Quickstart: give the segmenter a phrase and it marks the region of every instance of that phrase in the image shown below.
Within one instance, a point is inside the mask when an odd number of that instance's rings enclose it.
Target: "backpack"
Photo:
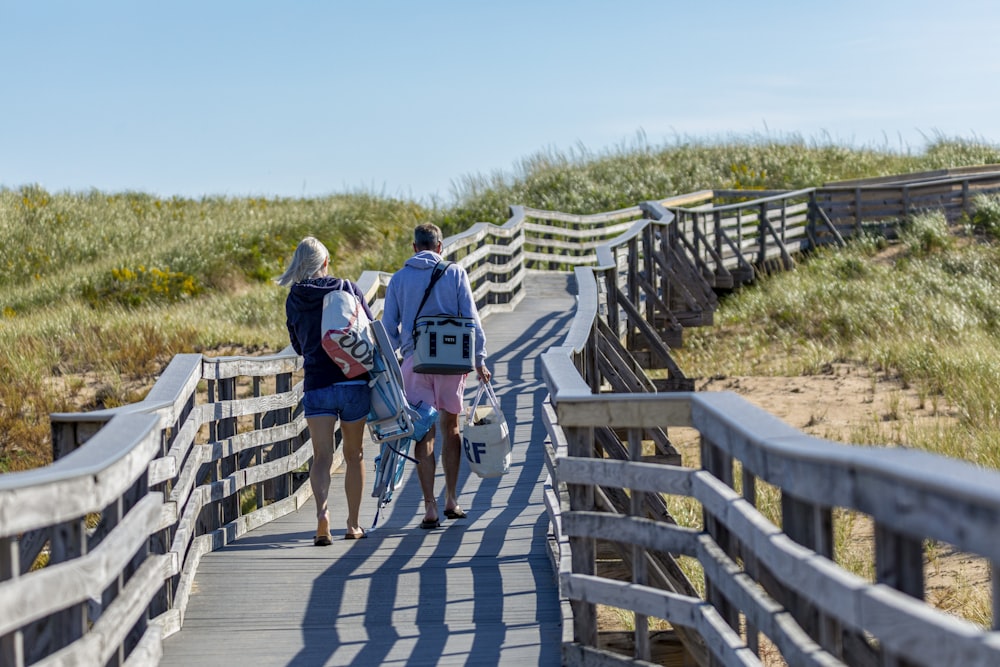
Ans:
[[[324,298],[321,322],[322,346],[330,358],[348,378],[358,377],[372,370],[375,362],[375,348],[370,331],[371,322],[359,300],[352,292],[345,290],[330,291]]]

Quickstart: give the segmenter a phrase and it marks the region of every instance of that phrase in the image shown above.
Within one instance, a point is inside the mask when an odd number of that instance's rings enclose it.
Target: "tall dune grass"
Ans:
[[[654,148],[640,138],[635,144],[597,155],[582,148],[565,154],[549,150],[524,159],[511,174],[470,175],[456,182],[454,204],[429,206],[360,192],[321,198],[160,198],[137,192],[50,193],[37,186],[0,189],[0,472],[40,466],[50,459],[48,413],[118,405],[139,399],[168,360],[179,352],[242,349],[250,351],[280,350],[287,344],[282,307],[285,292],[271,283],[302,236],[315,235],[329,245],[334,273],[356,279],[364,269],[396,270],[410,253],[411,228],[424,221],[436,222],[450,235],[480,221],[503,223],[512,204],[580,213],[596,213],[703,188],[798,188],[831,180],[1000,161],[1000,148],[977,142],[939,138],[919,154],[811,143],[795,137],[781,140],[753,137],[721,142],[685,140]],[[854,327],[844,313],[832,313],[832,321],[811,323],[814,330]],[[868,260],[860,256],[841,260],[848,275]],[[772,317],[795,318],[793,300]],[[901,299],[895,291],[872,295],[872,299]],[[936,318],[958,318],[962,314],[943,309]]]
[[[108,194],[97,192],[52,194],[31,185],[17,190],[0,190],[0,364],[0,472],[35,467],[50,459],[49,412],[110,407],[141,399],[134,386],[148,388],[159,371],[179,352],[223,349],[278,350],[287,345],[283,305],[286,291],[272,283],[302,236],[316,235],[331,249],[333,273],[356,279],[365,269],[394,270],[409,255],[412,227],[431,218],[431,211],[415,203],[362,194],[342,195],[319,199],[162,199],[138,193]],[[84,385],[97,383],[97,391],[83,392]]]
[[[841,250],[822,250],[791,272],[774,274],[723,299],[713,326],[687,332],[684,348],[675,352],[679,365],[690,375],[797,375],[819,373],[828,363],[855,362],[902,381],[930,401],[938,398],[956,409],[959,417],[956,433],[917,438],[919,447],[1000,470],[1000,451],[997,447],[1000,406],[995,387],[1000,386],[1000,246],[991,235],[975,234],[973,226],[949,230],[941,213],[927,213],[899,225],[899,245],[889,249],[881,239],[862,239]],[[977,200],[977,216],[993,207],[1000,208],[992,198]],[[858,444],[895,444],[877,441]]]

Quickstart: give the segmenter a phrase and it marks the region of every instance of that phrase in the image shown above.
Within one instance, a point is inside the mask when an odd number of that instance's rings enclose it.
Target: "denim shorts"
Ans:
[[[349,422],[356,421],[364,418],[368,415],[370,408],[370,389],[367,382],[356,382],[338,383],[323,388],[306,391],[303,396],[302,403],[306,417],[330,416],[339,417],[342,421]]]

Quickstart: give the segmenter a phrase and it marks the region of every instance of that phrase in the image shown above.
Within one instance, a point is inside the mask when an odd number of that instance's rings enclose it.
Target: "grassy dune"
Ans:
[[[656,148],[643,142],[596,155],[583,149],[566,154],[545,152],[527,158],[510,173],[466,176],[457,182],[453,204],[425,204],[360,193],[305,199],[227,198],[163,199],[140,193],[50,193],[34,185],[0,190],[0,472],[36,467],[50,461],[48,413],[110,407],[141,399],[154,377],[175,354],[191,351],[278,350],[287,344],[282,307],[285,291],[271,283],[302,236],[315,235],[331,248],[333,273],[356,279],[364,269],[395,270],[410,253],[410,230],[423,221],[437,222],[449,235],[479,221],[504,222],[511,204],[579,213],[595,213],[702,188],[797,188],[841,179],[1000,161],[1000,147],[958,139],[938,139],[918,154],[810,143],[794,137],[780,142],[753,137],[727,142],[686,141]],[[788,281],[770,289],[770,280],[725,305],[719,319],[724,325],[699,333],[683,366],[690,375],[725,358],[725,346],[740,338],[725,331],[766,314],[788,340],[813,340],[825,357],[856,349],[870,313],[859,305],[854,312],[830,313],[831,321],[806,321],[794,312],[804,295],[791,296],[773,312],[762,295],[809,289]],[[984,348],[994,332],[987,326],[965,336],[952,355],[929,355],[940,348],[929,342],[921,349],[918,336],[866,346],[865,359],[917,375],[911,366],[938,364],[948,373],[964,372],[974,361],[958,352],[965,347]],[[957,280],[969,274],[987,282],[989,272],[957,267],[949,253],[910,257],[914,275],[927,259],[940,265],[923,278],[926,289],[940,292],[940,305],[967,288],[956,282],[947,293],[938,280]],[[845,280],[882,269],[868,269],[863,249],[815,261],[837,262]],[[944,305],[925,313],[935,326],[958,326],[963,315]],[[871,299],[899,303],[914,296],[901,288],[869,295]],[[992,405],[970,404],[970,423],[993,413]],[[973,246],[980,255],[972,264],[995,262],[988,246]],[[809,268],[772,281],[808,280]],[[971,380],[966,393],[973,394],[993,379]],[[981,283],[984,305],[993,282]],[[837,281],[826,280],[822,289],[837,290]],[[708,349],[720,350],[714,361]]]

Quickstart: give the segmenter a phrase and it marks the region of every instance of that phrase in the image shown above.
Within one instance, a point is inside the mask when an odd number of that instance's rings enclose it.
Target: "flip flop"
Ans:
[[[428,519],[424,519],[420,524],[420,529],[435,529],[440,527],[440,519],[434,519],[432,520]]]
[[[345,534],[343,539],[348,540],[363,539],[368,537],[367,533],[363,528],[361,533],[357,533],[351,534],[352,533]]]
[[[314,538],[314,546],[330,546],[332,543],[331,536],[327,535],[315,535]]]
[[[462,509],[458,508],[444,510],[444,514],[446,518],[451,519],[463,519],[467,517],[467,515]]]

